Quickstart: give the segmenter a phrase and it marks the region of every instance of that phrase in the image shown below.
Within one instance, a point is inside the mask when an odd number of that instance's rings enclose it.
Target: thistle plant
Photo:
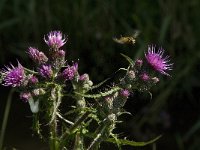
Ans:
[[[159,138],[159,137],[147,142],[136,142],[125,139],[120,139],[118,135],[114,131],[118,123],[120,123],[119,116],[123,114],[129,114],[124,110],[124,106],[130,95],[132,93],[136,91],[147,92],[155,85],[159,82],[158,74],[170,76],[167,72],[172,69],[172,65],[169,61],[169,56],[164,56],[164,50],[153,45],[149,45],[144,58],[138,58],[137,60],[133,60],[129,57],[123,54],[122,55],[130,64],[125,68],[119,68],[124,72],[116,82],[111,86],[102,87],[108,79],[96,85],[95,86],[87,73],[81,74],[78,70],[79,66],[78,62],[68,61],[65,57],[65,51],[62,49],[63,45],[67,43],[66,37],[59,31],[53,31],[44,37],[45,42],[49,48],[48,54],[46,54],[33,47],[28,48],[27,53],[35,66],[33,70],[28,69],[18,62],[16,67],[11,64],[9,66],[5,66],[1,71],[1,84],[4,86],[10,86],[16,89],[19,93],[19,98],[29,104],[31,112],[33,113],[33,124],[32,126],[33,132],[43,139],[49,141],[49,146],[50,150],[61,150],[65,149],[84,150],[96,150],[100,148],[102,142],[108,142],[115,143],[120,150],[121,145],[142,146],[153,142]],[[71,100],[74,99],[72,106],[63,106],[63,101]],[[48,134],[44,134],[43,130],[48,130]]]

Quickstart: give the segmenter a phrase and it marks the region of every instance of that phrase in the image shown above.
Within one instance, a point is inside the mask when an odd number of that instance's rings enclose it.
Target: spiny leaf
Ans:
[[[111,135],[116,142],[118,149],[121,150],[120,142],[119,141],[117,137],[117,135],[113,134],[111,134]]]
[[[159,136],[149,141],[145,142],[140,142],[132,141],[124,139],[118,139],[118,143],[117,144],[123,145],[138,146],[145,146],[149,144],[153,143],[159,139],[159,137],[160,139],[162,135]],[[116,140],[112,138],[110,138],[106,140],[107,142],[116,143]]]
[[[109,78],[105,79],[105,80],[101,82],[96,85],[92,86],[90,90],[95,89],[99,87],[109,80],[111,78]]]
[[[112,94],[120,90],[122,88],[116,87],[114,87],[108,91],[102,92],[101,92],[98,94],[85,94],[74,92],[77,94],[83,97],[88,98],[94,98],[94,99],[107,96]]]
[[[124,54],[120,53],[133,67],[134,63],[134,62],[131,58]]]

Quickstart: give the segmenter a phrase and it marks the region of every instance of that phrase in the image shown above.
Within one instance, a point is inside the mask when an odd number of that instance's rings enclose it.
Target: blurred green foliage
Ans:
[[[45,34],[52,30],[61,30],[64,34],[68,35],[68,41],[65,47],[69,61],[79,59],[81,73],[88,72],[95,83],[109,76],[120,67],[126,66],[127,62],[118,53],[123,53],[133,58],[137,58],[143,56],[148,44],[154,43],[162,46],[171,57],[174,67],[171,78],[163,80],[153,91],[153,100],[146,101],[137,96],[133,96],[127,109],[138,114],[129,120],[127,124],[121,125],[122,128],[127,129],[130,135],[139,140],[143,140],[160,132],[166,133],[160,141],[160,145],[166,147],[166,149],[197,150],[200,144],[196,140],[200,138],[200,127],[199,122],[200,104],[198,92],[200,85],[199,73],[200,67],[199,61],[200,57],[200,37],[200,20],[199,16],[200,0],[161,0],[157,1],[149,0],[128,0],[124,1],[120,0],[60,0],[56,1],[50,0],[0,0],[0,60],[1,66],[11,61],[16,63],[16,58],[29,66],[30,62],[25,52],[28,46],[34,46],[42,50],[48,48],[41,46],[45,43],[42,38]],[[132,35],[137,30],[141,31],[135,46],[124,46],[116,44],[112,40],[113,37]],[[163,120],[167,115],[169,128],[163,131]],[[147,103],[144,109],[144,103]],[[165,116],[162,115],[164,111]]]

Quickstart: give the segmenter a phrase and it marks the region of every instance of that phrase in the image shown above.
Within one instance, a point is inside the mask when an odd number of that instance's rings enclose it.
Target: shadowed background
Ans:
[[[6,64],[12,63],[16,64],[18,59],[25,66],[30,67],[31,62],[25,52],[29,46],[33,46],[43,50],[48,48],[45,44],[43,38],[45,34],[52,30],[61,30],[64,34],[68,35],[68,41],[64,48],[69,62],[79,60],[79,66],[80,73],[89,73],[95,84],[110,76],[120,67],[125,67],[129,64],[119,54],[123,53],[134,59],[143,56],[148,44],[156,44],[164,48],[174,64],[174,69],[170,73],[172,77],[161,77],[159,84],[151,90],[154,99],[150,99],[148,94],[136,92],[132,94],[125,107],[127,111],[131,112],[133,116],[120,117],[126,122],[119,125],[118,132],[130,139],[138,141],[146,141],[158,135],[162,134],[164,136],[153,145],[145,147],[139,148],[124,147],[124,149],[136,149],[189,150],[197,150],[200,146],[199,142],[200,138],[200,108],[199,93],[200,81],[199,77],[200,63],[199,64],[200,56],[200,20],[199,16],[200,0],[167,0],[169,1],[161,0],[157,1],[149,0],[128,0],[124,1],[116,0],[61,0],[57,1],[49,0],[0,0],[0,62],[1,68]],[[5,133],[4,146],[9,149],[15,148],[21,150],[47,149],[45,143],[41,141],[36,137],[32,136],[31,129],[31,114],[28,104],[20,101],[17,93],[15,93],[11,104],[11,108]],[[129,36],[133,35],[136,30],[141,31],[134,46],[120,45],[112,41],[112,37]],[[3,121],[3,116],[10,88],[1,87],[0,106],[0,126]],[[105,148],[111,146],[108,144],[104,144]]]

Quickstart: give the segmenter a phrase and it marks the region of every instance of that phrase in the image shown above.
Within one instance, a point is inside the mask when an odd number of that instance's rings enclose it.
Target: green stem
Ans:
[[[79,126],[80,126],[81,123],[87,118],[90,113],[90,112],[87,111],[87,112],[80,117],[74,124],[70,129],[69,131],[72,132]]]
[[[52,95],[53,105],[51,107],[51,114],[50,129],[50,150],[59,150],[59,144],[60,144],[58,140],[57,129],[57,118],[58,108],[61,102],[62,95],[61,94],[62,88],[60,86],[56,86],[53,90],[52,88],[52,93],[50,93],[54,95]]]
[[[57,128],[56,117],[50,125],[50,150],[58,150],[57,147],[57,129],[56,131]]]

